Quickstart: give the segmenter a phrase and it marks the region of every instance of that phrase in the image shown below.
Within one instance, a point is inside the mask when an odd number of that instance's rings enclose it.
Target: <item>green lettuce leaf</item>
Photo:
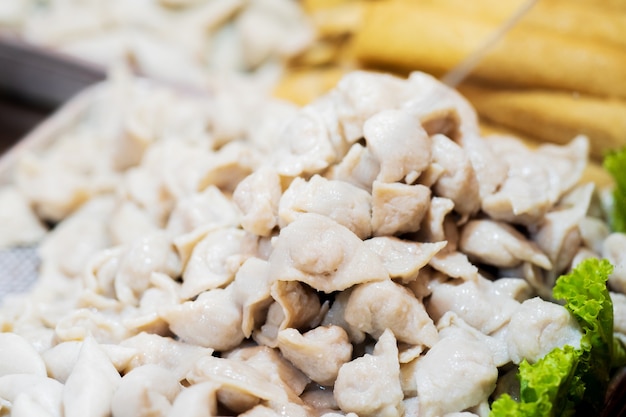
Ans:
[[[613,268],[608,261],[590,258],[581,262],[571,273],[559,277],[553,290],[554,299],[565,300],[565,307],[577,320],[583,333],[579,350],[569,346],[554,349],[542,359],[533,364],[523,361],[519,367],[520,391],[520,402],[516,401],[506,394],[493,401],[490,417],[559,417],[577,415],[598,415],[603,403],[615,358],[624,356],[623,346],[615,343],[613,336],[613,307],[606,284]]]
[[[613,190],[613,204],[609,218],[611,227],[614,231],[621,232],[626,232],[626,148],[616,151],[614,151],[607,154],[604,159],[603,164],[604,168],[611,174],[615,182],[615,186]]]
[[[547,417],[560,416],[573,416],[575,404],[583,397],[584,388],[576,372],[579,364],[581,352],[571,346],[565,346],[561,348],[556,348],[534,364],[522,361],[519,368],[520,388],[520,403],[514,400],[507,394],[500,396],[492,405],[490,417],[526,417],[543,416]]]
[[[569,274],[561,276],[557,281],[553,290],[553,296],[557,299],[564,299],[566,308],[571,312],[578,322],[583,332],[581,343],[581,365],[580,373],[586,389],[582,405],[597,413],[601,409],[610,378],[614,345],[613,336],[613,306],[606,283],[613,269],[609,261],[591,258],[582,262]]]

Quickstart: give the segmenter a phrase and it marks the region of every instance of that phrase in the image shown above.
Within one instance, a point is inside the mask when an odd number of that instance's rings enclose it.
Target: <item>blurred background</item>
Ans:
[[[449,82],[470,100],[479,113],[485,133],[516,134],[532,145],[544,142],[566,143],[579,133],[591,138],[591,155],[597,163],[607,151],[626,145],[626,0],[473,0],[183,0],[1,0],[0,5],[0,149],[5,149],[82,88],[104,78],[112,66],[125,65],[136,73],[179,86],[202,90],[210,77],[243,77],[253,80],[260,90],[303,106],[334,86],[344,73],[357,69],[369,69],[404,76],[413,71],[426,71]],[[459,84],[449,74],[461,63],[475,64]],[[502,31],[507,22],[515,23],[509,31]]]

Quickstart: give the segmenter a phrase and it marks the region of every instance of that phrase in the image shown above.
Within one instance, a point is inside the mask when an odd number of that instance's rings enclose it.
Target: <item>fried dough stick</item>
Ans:
[[[287,72],[281,79],[273,91],[273,95],[278,98],[290,101],[298,105],[304,106],[320,96],[334,87],[346,71],[337,67],[324,67],[318,68],[293,69]]]
[[[608,150],[614,150],[626,146],[626,101],[617,99],[607,99],[561,92],[541,90],[497,90],[483,87],[463,85],[458,89],[472,104],[484,119],[515,130],[535,139],[562,144],[569,142],[576,135],[583,134],[589,137],[591,146],[591,156],[597,160],[601,159]]]
[[[518,26],[535,26],[568,36],[604,43],[610,43],[621,46],[626,48],[626,12],[620,13],[601,6],[599,2],[595,4],[565,0],[540,0],[532,7],[518,23]],[[431,7],[436,7],[460,13],[472,19],[487,19],[497,22],[502,22],[515,13],[523,4],[525,0],[421,0],[416,6],[414,0],[396,0],[409,3],[413,1],[413,7],[421,7],[425,5]]]
[[[601,0],[603,1],[595,0],[572,0],[572,3],[582,4],[589,5],[597,7],[611,9],[615,11],[626,11],[626,0]],[[549,1],[555,1],[553,0],[546,0]]]
[[[626,54],[622,48],[611,45],[571,38],[537,27],[521,26],[513,29],[487,53],[472,73],[473,77],[501,84],[530,87],[556,88],[606,96],[626,97]],[[399,70],[422,70],[438,74],[448,71],[474,51],[480,48],[498,26],[489,20],[469,19],[462,14],[453,13],[448,10],[424,4],[419,7],[396,1],[382,1],[369,4],[362,26],[355,36],[355,55],[363,64]]]

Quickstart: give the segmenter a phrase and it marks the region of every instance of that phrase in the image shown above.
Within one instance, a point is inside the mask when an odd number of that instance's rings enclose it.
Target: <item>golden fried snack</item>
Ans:
[[[302,4],[313,24],[316,32],[316,39],[311,45],[299,54],[289,60],[288,67],[292,69],[297,68],[299,79],[304,76],[304,69],[311,68],[341,66],[354,61],[350,44],[352,34],[360,27],[365,6],[361,0],[303,0]],[[319,70],[316,74],[311,74],[312,78],[318,77]]]
[[[572,0],[572,3],[589,5],[595,7],[609,9],[616,11],[622,11],[622,12],[626,11],[626,0],[601,0],[603,1],[595,0]],[[556,0],[542,0],[547,1],[551,2]]]
[[[339,80],[347,71],[338,67],[322,67],[320,68],[313,68],[293,69],[287,72],[282,78],[274,90],[273,95],[279,98],[287,100],[299,105],[305,105],[334,87]]]
[[[344,48],[344,43],[337,40],[318,39],[307,48],[306,50],[290,59],[288,63],[290,68],[311,68],[325,66],[334,65],[341,60]]]
[[[623,48],[591,41],[572,38],[537,27],[525,25],[513,29],[485,55],[471,75],[477,78],[507,85],[564,89],[606,96],[626,97],[626,55]],[[355,55],[365,65],[404,70],[421,70],[440,74],[448,71],[483,45],[498,27],[489,19],[468,18],[462,13],[455,13],[443,8],[424,4],[419,7],[402,1],[382,1],[369,4],[362,26],[355,36]]]
[[[591,182],[595,183],[598,187],[602,188],[611,187],[614,185],[614,181],[612,177],[603,167],[599,162],[591,160],[587,165],[584,171],[580,180],[581,183]]]
[[[563,35],[605,43],[610,43],[626,47],[626,13],[618,13],[595,4],[579,2],[572,2],[572,0],[542,0],[537,2],[523,17],[516,25],[521,26],[529,25],[540,27]],[[457,13],[461,13],[473,19],[487,19],[497,22],[503,22],[523,6],[526,0],[422,0],[418,6],[413,1],[413,7],[419,7],[425,5],[443,8]],[[396,0],[408,2],[411,0]]]
[[[575,135],[584,134],[590,138],[591,146],[591,156],[597,159],[602,158],[606,151],[626,146],[626,101],[618,99],[604,99],[590,96],[553,91],[537,90],[524,91],[520,90],[497,90],[483,87],[464,85],[459,88],[460,92],[467,97],[482,117],[492,122],[515,130],[535,139],[562,144],[569,142]]]
[[[364,13],[366,9],[366,3],[359,1],[352,1],[332,7],[324,8],[309,13],[316,28],[318,36],[322,37],[347,35],[356,32],[360,27],[362,23]]]
[[[353,3],[359,0],[302,0],[301,4],[305,11],[309,13],[315,12],[321,10],[332,8],[343,5],[349,3]]]

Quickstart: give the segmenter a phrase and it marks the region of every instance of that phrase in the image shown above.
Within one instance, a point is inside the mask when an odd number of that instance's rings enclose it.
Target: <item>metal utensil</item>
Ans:
[[[0,37],[0,92],[23,103],[28,103],[45,108],[54,109],[88,86],[105,79],[107,73],[99,66],[51,50],[38,47],[20,40],[8,37]]]

